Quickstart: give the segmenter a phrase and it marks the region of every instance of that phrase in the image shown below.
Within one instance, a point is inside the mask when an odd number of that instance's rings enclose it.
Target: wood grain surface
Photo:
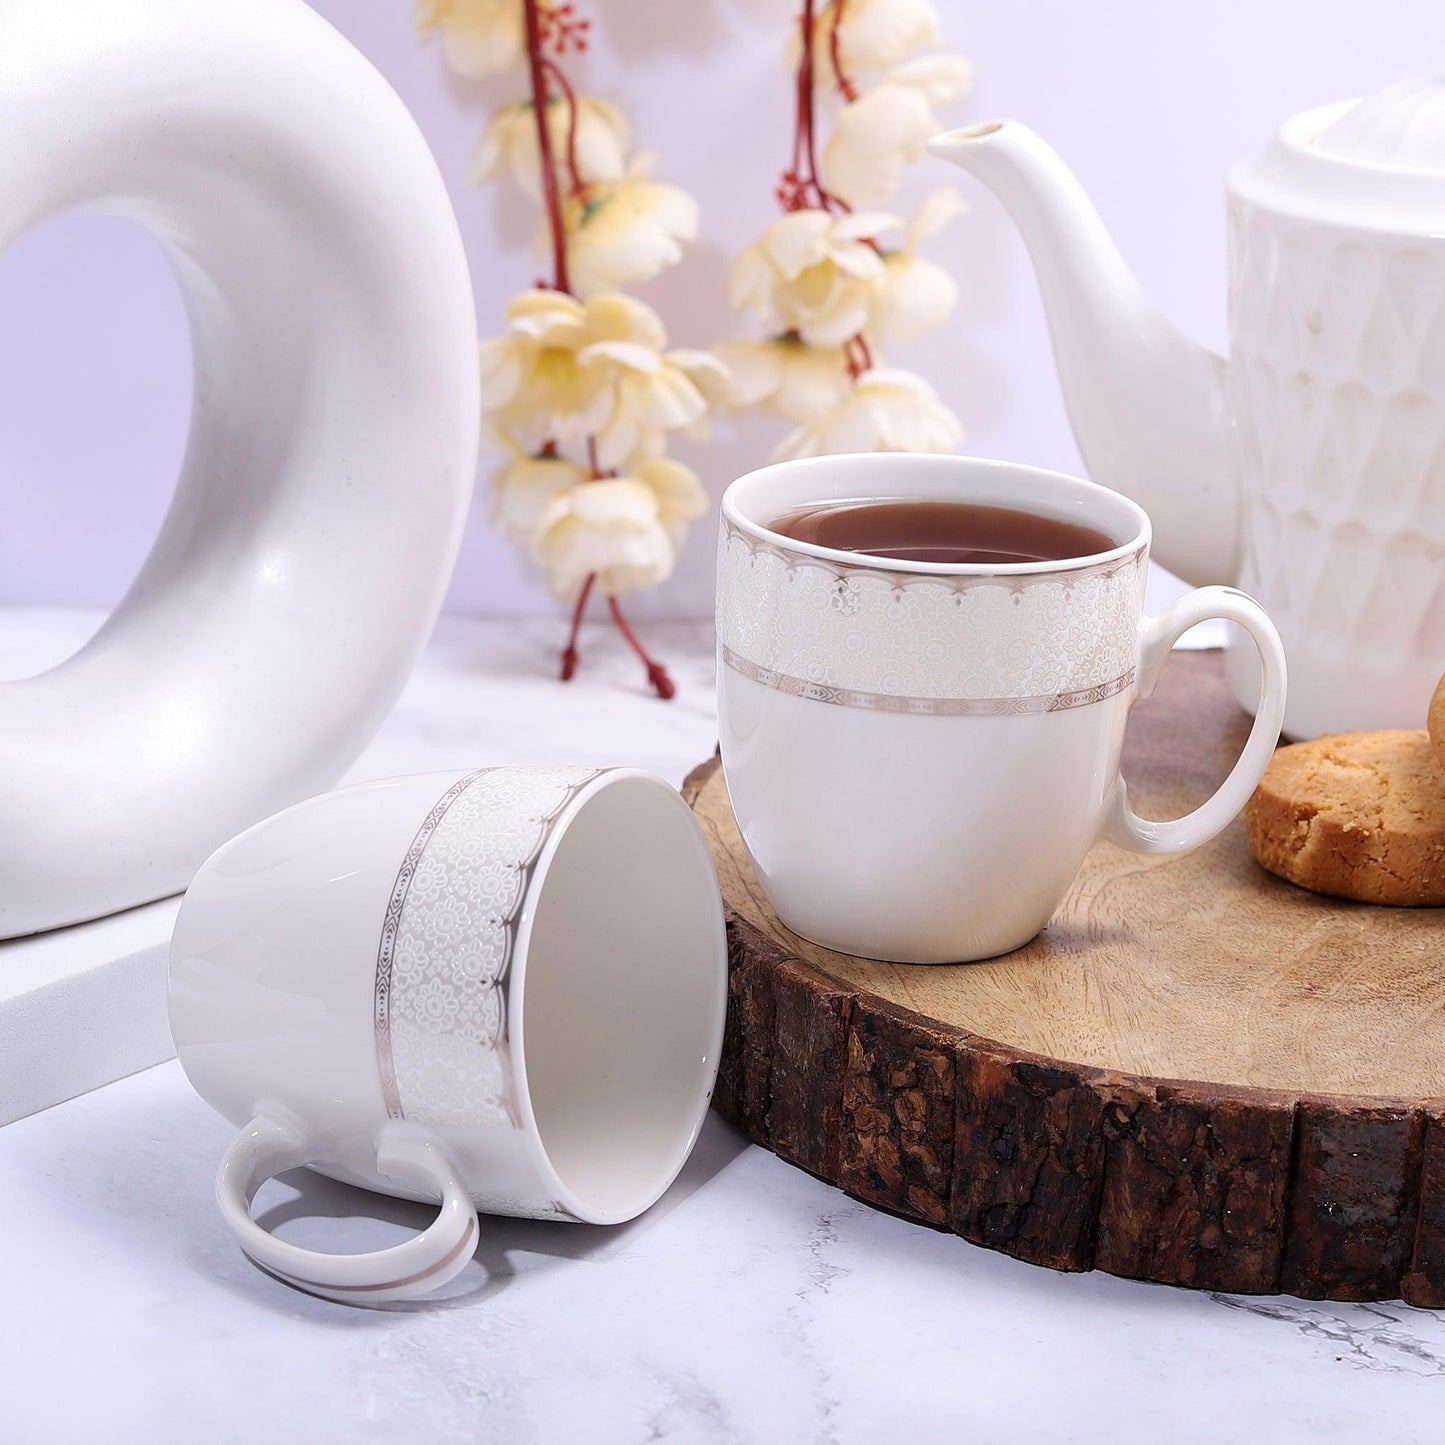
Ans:
[[[773,1151],[867,1201],[1038,1263],[1217,1289],[1445,1304],[1445,911],[1376,908],[1315,896],[1264,873],[1250,859],[1240,824],[1187,858],[1145,858],[1102,843],[1094,849],[1060,910],[1037,941],[1002,959],[960,966],[910,967],[849,958],[798,939],[772,915],[737,832],[717,762],[698,768],[685,788],[713,849],[729,911],[732,946],[731,1007],[717,1107]],[[1224,685],[1219,653],[1181,654],[1172,660],[1152,701],[1135,710],[1125,755],[1132,802],[1146,816],[1179,816],[1209,795],[1236,756],[1249,726]]]

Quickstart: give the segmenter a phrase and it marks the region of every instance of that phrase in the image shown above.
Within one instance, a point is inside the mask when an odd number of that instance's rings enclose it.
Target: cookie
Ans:
[[[1433,695],[1428,716],[1428,732],[1440,767],[1445,768],[1445,677],[1442,678]]]
[[[1379,904],[1416,906],[1445,904],[1445,783],[1429,733],[1423,730],[1358,732],[1332,735],[1279,749],[1244,812],[1249,842],[1256,860],[1270,872],[1313,891]]]

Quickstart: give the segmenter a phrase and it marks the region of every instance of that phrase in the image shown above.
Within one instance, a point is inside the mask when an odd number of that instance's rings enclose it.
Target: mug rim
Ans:
[[[1001,459],[922,452],[838,453],[776,462],[740,475],[726,488],[720,505],[723,521],[756,540],[785,551],[839,567],[923,577],[953,578],[1008,576],[1038,576],[1103,567],[1123,561],[1152,546],[1152,526],[1147,512],[1130,498],[1092,481],[1038,466]],[[1042,480],[1128,514],[1134,525],[1129,537],[1107,550],[1057,559],[1014,563],[968,562],[947,563],[914,561],[834,548],[792,538],[747,515],[738,497],[773,481],[862,464],[891,468],[893,476],[950,473],[999,477],[1012,473],[1021,481]],[[902,499],[917,496],[907,489],[895,486],[865,494],[876,500]],[[1014,510],[1031,511],[1031,507],[1014,503]],[[1010,505],[1007,501],[987,505]]]
[[[530,969],[533,933],[554,860],[575,820],[601,792],[620,786],[642,786],[666,796],[691,821],[693,813],[676,788],[656,773],[637,767],[613,766],[600,769],[554,818],[537,857],[519,918],[510,976],[505,1035],[508,1041],[521,1130],[537,1168],[554,1189],[554,1197],[577,1221],[606,1226],[628,1222],[650,1208],[665,1194],[690,1159],[705,1123],[714,1088],[726,1021],[727,983],[725,922],[710,853],[699,833],[700,858],[711,877],[716,900],[712,922],[716,963],[709,1034],[702,1060],[703,1082],[690,1101],[685,1142],[666,1168],[658,1170],[629,1208],[609,1208],[584,1197],[575,1184],[562,1173],[534,1107],[529,1071],[526,1017],[527,977]]]

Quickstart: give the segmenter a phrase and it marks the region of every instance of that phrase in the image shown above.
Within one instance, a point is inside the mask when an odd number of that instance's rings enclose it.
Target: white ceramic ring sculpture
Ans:
[[[185,298],[194,349],[194,402],[189,443],[174,499],[145,567],[92,643],[51,673],[0,686],[0,936],[15,936],[107,913],[179,890],[215,846],[259,818],[333,783],[382,720],[412,668],[443,599],[474,478],[479,414],[474,309],[459,229],[433,158],[409,113],[371,65],[301,0],[7,0],[0,12],[0,248],[47,218],[82,207],[133,218],[164,247]]]

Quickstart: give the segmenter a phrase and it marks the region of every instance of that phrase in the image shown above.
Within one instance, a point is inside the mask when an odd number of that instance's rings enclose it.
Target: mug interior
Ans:
[[[704,1119],[717,1069],[725,1009],[726,947],[722,907],[711,856],[689,809],[672,787],[648,774],[619,770],[605,774],[559,825],[537,869],[541,884],[518,944],[519,993],[514,1003],[512,1034],[522,1107],[530,1116],[567,1210],[590,1223],[617,1223],[637,1216],[663,1193],[690,1154]]]
[[[1091,482],[1031,466],[988,459],[913,453],[879,453],[817,457],[775,464],[747,474],[732,483],[722,499],[723,516],[736,527],[792,552],[870,569],[932,575],[1031,574],[1074,569],[1082,562],[1105,562],[1128,555],[1150,540],[1148,515],[1127,497]],[[928,563],[823,547],[772,531],[773,523],[788,513],[811,505],[871,501],[949,501],[1007,508],[1092,528],[1105,534],[1115,545],[1106,551],[1050,561],[1012,563]]]

